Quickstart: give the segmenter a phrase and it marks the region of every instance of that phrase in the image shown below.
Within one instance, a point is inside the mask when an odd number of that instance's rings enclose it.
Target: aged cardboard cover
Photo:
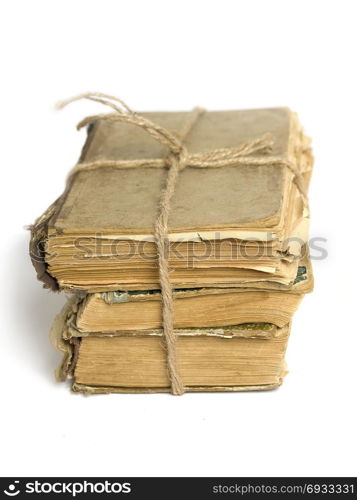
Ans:
[[[152,274],[145,280],[142,275],[130,281],[133,270],[128,264],[127,276],[125,267],[110,263],[82,261],[82,267],[74,260],[76,255],[75,240],[83,235],[96,245],[97,240],[151,241],[159,196],[166,176],[166,169],[151,168],[119,169],[108,167],[79,172],[72,177],[64,193],[35,224],[32,231],[31,252],[38,276],[51,289],[114,290],[122,283],[127,283],[127,289],[149,289],[157,286],[156,279]],[[173,200],[169,224],[170,240],[194,242],[219,239],[233,239],[237,241],[256,241],[263,246],[271,244],[274,258],[246,264],[253,274],[252,281],[258,282],[265,279],[264,274],[283,276],[280,282],[290,286],[296,273],[296,264],[278,263],[279,258],[288,260],[299,253],[299,249],[287,248],[284,242],[289,235],[297,233],[306,240],[308,215],[304,209],[289,169],[279,166],[242,166],[204,169],[186,168],[181,172]],[[193,153],[234,146],[256,139],[268,133],[273,141],[270,156],[295,163],[308,181],[312,163],[308,143],[294,113],[284,108],[205,112],[197,123],[185,142],[189,151]],[[168,151],[136,126],[102,120],[91,126],[80,160],[85,162],[107,160],[117,160],[164,157]],[[167,112],[142,114],[173,131],[178,130],[188,113]],[[237,276],[229,286],[249,280],[242,271],[231,273],[229,265],[221,271],[208,270],[205,286],[224,285],[224,274]],[[181,277],[182,272],[177,279],[177,285],[194,286],[198,278]],[[108,274],[116,279],[108,280]]]

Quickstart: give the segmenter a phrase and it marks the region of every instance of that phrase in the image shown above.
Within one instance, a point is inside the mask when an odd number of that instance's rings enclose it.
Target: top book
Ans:
[[[218,286],[292,287],[302,250],[307,240],[308,210],[295,181],[294,168],[298,171],[306,189],[310,178],[312,159],[308,140],[304,135],[295,113],[285,108],[248,110],[203,112],[184,141],[190,156],[218,149],[237,147],[268,136],[271,147],[269,151],[259,151],[247,156],[247,161],[231,162],[215,168],[198,168],[189,165],[180,172],[171,204],[168,229],[170,244],[181,251],[169,253],[173,287]],[[154,232],[160,194],[165,183],[167,168],[150,168],[150,160],[167,157],[169,151],[140,128],[132,124],[106,120],[99,120],[88,127],[88,136],[79,162],[99,167],[79,169],[70,177],[64,193],[32,227],[31,255],[39,277],[48,287],[92,291],[158,288],[158,282]],[[180,129],[190,113],[180,112],[156,112],[141,115],[173,132]],[[148,160],[147,165],[134,168],[116,168],[109,163],[120,160]],[[271,158],[271,163],[259,165],[259,158]]]

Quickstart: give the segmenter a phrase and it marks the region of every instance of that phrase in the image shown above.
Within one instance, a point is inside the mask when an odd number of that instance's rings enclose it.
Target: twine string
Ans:
[[[184,144],[185,139],[205,111],[200,108],[195,108],[188,116],[180,132],[176,134],[133,111],[124,101],[114,96],[101,93],[83,93],[56,104],[60,110],[69,104],[82,99],[93,101],[111,108],[115,113],[91,115],[85,118],[77,125],[77,130],[87,126],[99,120],[117,121],[134,125],[144,130],[160,143],[169,149],[169,154],[164,158],[133,160],[102,160],[78,163],[70,172],[70,176],[82,170],[91,170],[105,167],[122,168],[136,168],[140,167],[163,168],[168,168],[166,182],[160,196],[154,234],[157,247],[159,277],[162,299],[162,324],[167,356],[167,365],[172,393],[178,395],[183,394],[185,390],[178,368],[178,359],[176,345],[176,337],[174,331],[174,302],[172,286],[170,280],[168,223],[172,199],[180,171],[188,166],[196,168],[216,168],[226,166],[252,165],[257,166],[279,166],[286,167],[292,172],[294,181],[302,198],[304,205],[308,207],[308,199],[302,174],[292,162],[273,156],[252,156],[259,153],[263,154],[271,151],[273,143],[266,135],[233,148],[218,148],[210,151],[192,154],[188,152]]]

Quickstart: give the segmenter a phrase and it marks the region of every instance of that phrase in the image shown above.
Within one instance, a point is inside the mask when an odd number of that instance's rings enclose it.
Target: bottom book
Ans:
[[[167,372],[165,345],[161,329],[102,332],[81,332],[76,326],[78,298],[71,298],[53,324],[51,335],[54,345],[65,354],[57,373],[58,379],[63,380],[71,378],[73,391],[88,393],[138,393],[170,392],[170,384]],[[247,323],[219,328],[202,328],[176,329],[178,366],[186,391],[238,391],[274,389],[280,385],[286,372],[284,359],[290,328],[290,324],[281,328],[269,323]]]

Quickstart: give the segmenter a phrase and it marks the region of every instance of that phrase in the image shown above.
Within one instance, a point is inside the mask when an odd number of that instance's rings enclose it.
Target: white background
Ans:
[[[357,166],[356,161],[356,3],[352,1],[157,1],[20,1],[2,2],[0,27],[1,71],[0,135],[1,139],[1,337],[1,475],[233,475],[240,476],[355,475],[357,351],[356,307],[355,232]],[[53,374],[58,358],[47,339],[51,321],[64,302],[64,296],[42,290],[26,253],[29,235],[24,226],[33,222],[62,191],[66,173],[76,161],[85,136],[73,127],[84,115],[103,110],[90,103],[78,103],[59,113],[53,112],[53,102],[90,89],[119,95],[137,110],[189,109],[197,104],[212,109],[288,106],[298,112],[308,134],[313,137],[316,162],[311,188],[312,236],[327,238],[328,259],[314,262],[316,292],[306,297],[295,318],[287,356],[290,372],[282,387],[274,392],[235,394],[187,394],[181,398],[167,395],[118,395],[87,397],[72,394],[66,384],[56,384]]]

